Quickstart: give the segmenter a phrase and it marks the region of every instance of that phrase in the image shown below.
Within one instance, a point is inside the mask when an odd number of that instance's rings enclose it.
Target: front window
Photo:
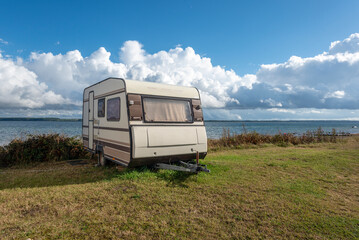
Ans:
[[[148,122],[193,122],[190,101],[188,100],[175,100],[171,99],[153,98],[148,97],[143,99],[144,109],[145,121]]]
[[[104,117],[105,115],[105,99],[99,99],[98,102],[98,117]]]

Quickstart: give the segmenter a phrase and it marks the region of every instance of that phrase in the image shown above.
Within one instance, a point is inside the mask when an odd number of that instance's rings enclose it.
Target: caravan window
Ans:
[[[109,99],[107,101],[107,120],[110,121],[119,121],[120,119],[120,98],[118,97],[119,98],[115,98]]]
[[[145,121],[148,122],[193,122],[191,109],[191,105],[189,100],[177,100],[171,99],[153,98],[147,97],[149,98],[143,98],[144,111]]]
[[[98,102],[98,117],[104,117],[105,115],[105,99],[99,99]]]

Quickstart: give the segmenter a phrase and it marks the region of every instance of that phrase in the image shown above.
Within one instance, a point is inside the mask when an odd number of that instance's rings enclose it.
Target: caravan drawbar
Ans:
[[[82,135],[84,147],[90,152],[99,154],[100,165],[104,165],[107,159],[126,167],[132,167],[144,165],[151,165],[165,163],[181,162],[186,165],[188,161],[198,158],[203,159],[207,153],[207,139],[201,104],[200,95],[196,88],[130,80],[119,78],[109,78],[85,88],[83,94],[83,110]]]

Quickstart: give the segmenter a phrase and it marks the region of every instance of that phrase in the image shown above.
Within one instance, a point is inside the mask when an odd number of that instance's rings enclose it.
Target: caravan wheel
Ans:
[[[103,152],[99,152],[98,155],[99,160],[98,158],[99,164],[101,166],[105,166],[106,164],[106,160],[104,156],[104,153]]]

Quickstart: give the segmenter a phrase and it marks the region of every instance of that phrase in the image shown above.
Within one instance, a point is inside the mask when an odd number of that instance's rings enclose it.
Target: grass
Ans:
[[[163,170],[155,172],[146,168],[136,169],[98,168],[89,160],[90,164],[73,166],[64,161],[52,163],[43,163],[33,166],[0,169],[0,239],[195,239],[359,239],[359,137],[352,137],[337,143],[322,143],[291,146],[285,148],[272,145],[239,149],[233,149],[211,152],[203,162],[212,172],[195,175]]]

